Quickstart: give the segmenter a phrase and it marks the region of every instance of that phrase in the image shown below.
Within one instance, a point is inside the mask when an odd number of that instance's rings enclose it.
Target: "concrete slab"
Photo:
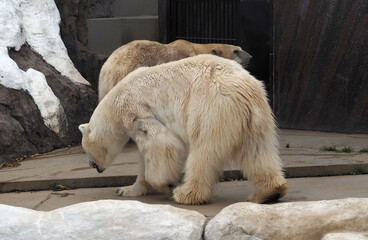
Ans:
[[[359,153],[359,150],[368,148],[368,134],[351,134],[331,133],[312,131],[290,130],[282,129],[280,135],[280,147],[281,157],[284,163],[286,171],[289,177],[323,176],[332,176],[346,174],[350,174],[355,171],[359,171],[362,173],[368,173],[368,154]],[[335,147],[339,152],[322,151],[320,150],[324,147]],[[345,153],[340,151],[345,147],[350,147],[354,149],[351,153]]]
[[[197,211],[207,216],[212,217],[214,216],[225,207],[234,203],[246,201],[247,196],[253,192],[253,187],[251,183],[247,181],[235,181],[231,182],[223,182],[216,185],[213,202],[205,205],[195,206],[178,205],[171,200],[169,195],[159,194],[133,198],[118,197],[115,193],[116,188],[85,188],[55,192],[45,191],[34,192],[4,193],[0,193],[0,203],[15,206],[20,206],[28,208],[33,208],[37,205],[37,210],[47,211],[66,206],[82,202],[99,200],[104,199],[131,200],[137,200],[145,203],[154,204],[169,204],[178,207]],[[280,201],[284,202],[305,201],[340,199],[350,197],[357,197],[368,198],[368,175],[358,175],[356,176],[320,177],[314,178],[297,178],[287,179],[289,187],[289,193]],[[41,201],[36,204],[35,199]]]
[[[0,169],[0,192],[36,190],[42,190],[49,189],[52,184],[57,183],[65,185],[71,188],[82,187],[98,187],[111,186],[128,185],[134,182],[138,167],[137,162],[139,161],[140,155],[135,145],[131,144],[126,147],[126,149],[117,162],[113,163],[111,167],[100,175],[96,170],[89,167],[87,157],[81,146],[68,148],[55,151],[22,161],[19,166],[11,168],[4,168]]]
[[[13,206],[22,207],[36,210],[39,206],[50,198],[53,191],[48,191],[26,192],[15,192],[0,194],[0,204],[5,204]]]
[[[0,169],[0,192],[22,191],[29,190],[42,190],[49,189],[51,185],[57,183],[68,186],[70,188],[119,186],[128,185],[132,184],[138,171],[138,162],[141,157],[135,145],[131,144],[126,147],[124,152],[116,162],[109,168],[101,174],[89,167],[86,154],[80,146],[63,149],[24,160],[16,167]],[[368,135],[364,134],[345,134],[318,132],[291,130],[282,130],[280,134],[280,143],[281,157],[283,160],[288,177],[301,177],[333,175],[351,174],[352,172],[359,173],[368,173],[368,153],[358,153],[361,148],[368,148]],[[324,146],[336,146],[338,150],[346,146],[356,149],[351,153],[333,152],[324,152],[319,150]],[[235,179],[241,177],[241,172],[234,168],[226,170],[223,179]]]

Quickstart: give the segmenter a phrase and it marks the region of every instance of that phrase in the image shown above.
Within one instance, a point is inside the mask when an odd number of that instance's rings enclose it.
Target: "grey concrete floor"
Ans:
[[[248,195],[253,192],[253,187],[251,183],[247,181],[233,181],[231,182],[224,182],[218,183],[215,189],[213,201],[211,203],[199,206],[194,206],[180,205],[173,202],[169,195],[161,194],[156,194],[142,197],[130,198],[117,196],[115,192],[116,187],[98,188],[83,188],[71,190],[55,191],[14,192],[10,193],[0,193],[0,204],[5,204],[43,211],[47,211],[81,202],[92,201],[107,199],[126,200],[135,200],[151,204],[169,204],[181,208],[197,211],[205,215],[210,217],[214,216],[225,207],[234,203],[246,201]],[[353,176],[342,176],[322,177],[300,178],[293,178],[287,179],[289,187],[288,194],[279,202],[309,201],[339,199],[353,197],[368,198],[368,175],[357,175]]]
[[[101,174],[89,167],[86,154],[80,146],[73,147],[59,150],[21,161],[19,166],[10,168],[0,168],[0,192],[8,192],[18,190],[22,191],[27,190],[45,190],[55,183],[66,185],[72,188],[87,187],[100,187],[129,185],[133,183],[139,167],[138,162],[141,157],[135,145],[131,144],[126,147],[124,152],[116,162]],[[357,170],[361,173],[368,173],[368,153],[359,153],[359,149],[368,148],[368,135],[364,134],[345,134],[290,130],[282,130],[280,136],[280,145],[281,157],[284,163],[285,169],[289,177],[304,177],[349,174]],[[328,152],[319,150],[325,146],[335,146],[339,150],[346,146],[351,147],[355,150],[351,153],[335,152]],[[225,171],[225,177],[239,176],[240,171],[235,168],[230,168]]]
[[[88,166],[87,157],[82,148],[78,146],[59,150],[21,161],[19,166],[0,168],[0,204],[5,204],[39,210],[46,211],[86,201],[94,201],[103,199],[134,200],[152,204],[168,204],[183,208],[195,210],[209,216],[213,216],[225,207],[233,203],[246,201],[248,195],[254,191],[251,183],[247,181],[220,182],[216,187],[213,201],[209,204],[198,206],[188,206],[175,204],[168,195],[159,194],[136,198],[125,198],[117,196],[115,192],[117,186],[128,185],[133,183],[137,172],[140,155],[135,145],[130,144],[126,149],[121,158],[103,173],[99,174]],[[368,148],[368,135],[360,134],[347,134],[286,130],[282,130],[280,136],[280,143],[281,157],[284,163],[286,172],[292,177],[301,177],[299,178],[288,178],[289,192],[281,201],[303,201],[326,200],[353,197],[368,197],[368,175],[353,175],[337,176],[342,174],[363,173],[368,173],[368,153],[358,153],[361,148]],[[319,150],[324,146],[335,146],[339,150],[347,146],[354,148],[353,152],[349,153],[337,152],[327,152]],[[44,190],[56,183],[61,184],[73,189],[61,191]],[[230,176],[238,174],[236,169],[231,168],[224,172]],[[10,192],[16,190],[30,190],[31,188],[38,191]],[[331,177],[315,177],[321,175],[336,175]]]

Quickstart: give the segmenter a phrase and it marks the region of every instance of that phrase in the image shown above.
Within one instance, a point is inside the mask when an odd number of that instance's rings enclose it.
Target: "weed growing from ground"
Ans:
[[[363,148],[359,150],[359,153],[368,153],[368,148]]]
[[[319,150],[322,151],[339,152],[350,153],[354,151],[354,148],[349,146],[346,146],[344,147],[340,150],[337,149],[336,146],[324,146]],[[368,152],[368,149],[367,149],[362,150]]]
[[[352,175],[359,175],[363,173],[363,171],[361,167],[359,166],[355,168],[349,173]]]
[[[349,146],[345,146],[347,147],[343,147],[341,151],[345,153],[350,153],[354,151],[354,148]]]
[[[57,191],[68,190],[69,188],[65,186],[58,183],[54,183],[50,185],[49,189],[55,191]]]
[[[337,152],[337,150],[335,146],[331,147],[333,146],[324,146],[319,150],[324,151],[330,151]]]

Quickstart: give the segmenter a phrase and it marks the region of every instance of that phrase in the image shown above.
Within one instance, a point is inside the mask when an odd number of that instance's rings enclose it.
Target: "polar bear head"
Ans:
[[[219,56],[225,58],[234,60],[240,64],[245,68],[249,65],[253,58],[250,54],[244,51],[241,47],[237,46],[230,45],[224,44],[217,44],[217,46],[211,49],[211,54]]]
[[[88,155],[89,165],[94,168],[100,173],[102,173],[103,172],[105,168],[101,167],[105,161],[107,150],[105,147],[98,144],[91,133],[90,125],[91,124],[87,123],[86,124],[82,124],[79,126],[79,130],[80,130],[83,136],[82,141],[82,146],[85,151]]]
[[[119,153],[123,152],[122,143],[124,141],[129,141],[126,139],[122,139],[118,134],[114,134],[109,127],[106,128],[98,127],[91,122],[92,123],[87,123],[79,125],[79,129],[82,133],[82,146],[85,151],[88,155],[89,165],[94,168],[100,173],[101,173],[112,163]]]

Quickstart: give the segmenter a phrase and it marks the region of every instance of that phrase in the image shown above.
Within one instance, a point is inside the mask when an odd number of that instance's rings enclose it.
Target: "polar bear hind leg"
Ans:
[[[275,131],[272,129],[268,129],[258,135],[252,142],[248,142],[245,147],[241,150],[237,160],[250,181],[255,185],[256,192],[248,197],[249,202],[262,203],[267,203],[274,202],[285,195],[287,190],[287,185],[282,170],[282,166],[277,146],[277,139]]]

